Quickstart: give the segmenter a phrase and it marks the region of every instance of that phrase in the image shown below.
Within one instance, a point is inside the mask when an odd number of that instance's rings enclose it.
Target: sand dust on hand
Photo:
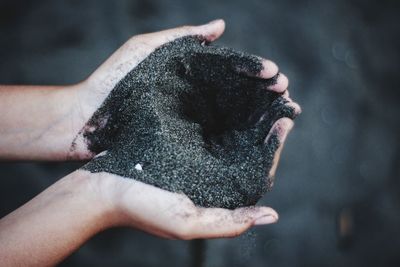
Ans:
[[[204,44],[199,37],[184,37],[168,43],[157,49],[121,80],[111,92],[102,105],[94,114],[84,129],[97,129],[82,132],[90,151],[97,153],[108,151],[81,167],[92,172],[107,172],[134,179],[171,191],[185,193],[197,206],[231,208],[254,205],[270,187],[272,181],[266,177],[271,167],[274,154],[279,144],[276,133],[265,143],[265,139],[274,122],[278,119],[284,117],[294,118],[294,111],[279,94],[265,89],[276,82],[276,77],[268,80],[253,77],[263,69],[259,58],[227,48]]]

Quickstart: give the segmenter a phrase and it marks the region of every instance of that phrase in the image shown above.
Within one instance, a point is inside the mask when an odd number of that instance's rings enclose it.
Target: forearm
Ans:
[[[94,194],[90,189],[91,185],[87,177],[75,172],[63,178],[30,201],[15,211],[0,220],[0,266],[51,266],[56,264],[75,250],[96,233],[111,225],[110,207]]]
[[[82,124],[79,107],[79,100],[77,92],[79,89],[79,85],[71,86],[0,86],[0,159],[37,160],[61,160],[66,158],[75,134],[76,135],[82,126]]]

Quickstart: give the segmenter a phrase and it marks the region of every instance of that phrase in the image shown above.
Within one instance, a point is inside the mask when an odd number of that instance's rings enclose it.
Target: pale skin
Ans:
[[[201,238],[235,237],[255,225],[265,225],[278,221],[278,214],[272,208],[259,206],[240,208],[233,210],[198,207],[185,195],[167,191],[130,179],[107,173],[91,173],[80,169],[61,179],[24,205],[0,220],[0,266],[52,266],[60,262],[93,236],[107,228],[121,226],[130,226],[161,237],[186,240]],[[71,143],[85,124],[101,104],[119,80],[158,47],[177,38],[189,35],[200,35],[210,42],[215,40],[224,32],[225,24],[221,19],[202,26],[187,26],[153,33],[134,36],[105,61],[101,66],[86,79],[78,84],[66,86],[0,86],[0,160],[75,160],[90,159],[96,155],[88,150],[83,140],[76,140],[76,148],[71,152]],[[277,130],[282,145],[276,152],[273,166],[265,178],[274,176],[284,142],[294,123],[290,118],[281,118],[275,124],[270,131]],[[287,88],[289,80],[281,73],[276,84],[268,89],[283,93],[298,114],[301,108],[290,100]],[[278,73],[278,67],[272,62],[263,58],[264,70],[259,74],[261,78],[270,79]]]

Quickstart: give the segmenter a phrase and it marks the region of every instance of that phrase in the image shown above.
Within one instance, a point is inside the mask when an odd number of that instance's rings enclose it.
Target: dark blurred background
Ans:
[[[0,84],[68,84],[78,82],[86,77],[130,36],[185,24],[200,24],[216,18],[225,18],[228,28],[218,43],[267,57],[275,61],[289,78],[291,96],[303,106],[303,113],[298,119],[285,148],[278,171],[274,190],[262,199],[261,204],[272,206],[280,213],[280,221],[275,225],[255,228],[243,236],[233,239],[208,240],[204,244],[160,239],[132,229],[115,229],[99,234],[66,260],[61,266],[289,266],[400,266],[400,134],[399,75],[400,45],[399,0],[375,1],[349,0],[323,1],[209,0],[197,1],[125,0],[121,1],[77,0],[66,1],[0,0]],[[40,192],[61,177],[79,167],[80,163],[0,163],[0,217],[4,216]]]

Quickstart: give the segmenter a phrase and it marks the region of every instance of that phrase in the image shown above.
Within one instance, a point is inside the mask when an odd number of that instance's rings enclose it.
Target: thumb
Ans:
[[[220,37],[223,33],[225,29],[225,23],[223,19],[216,19],[204,25],[199,26],[195,27],[194,32],[198,32],[195,34],[202,36],[206,41],[211,42],[212,42]]]
[[[176,39],[187,36],[198,36],[208,42],[211,42],[219,38],[223,33],[225,29],[225,22],[221,19],[217,19],[206,24],[197,26],[183,26],[175,28],[147,34],[140,35],[141,38],[148,38],[148,44],[150,43],[153,47],[157,47],[169,42],[173,41]]]
[[[217,19],[205,24],[197,26],[182,26],[177,28],[166,30],[159,33],[161,33],[173,39],[168,40],[170,41],[182,37],[187,36],[191,36],[195,35],[199,36],[209,43],[219,38],[223,33],[225,29],[225,23],[223,19]]]

